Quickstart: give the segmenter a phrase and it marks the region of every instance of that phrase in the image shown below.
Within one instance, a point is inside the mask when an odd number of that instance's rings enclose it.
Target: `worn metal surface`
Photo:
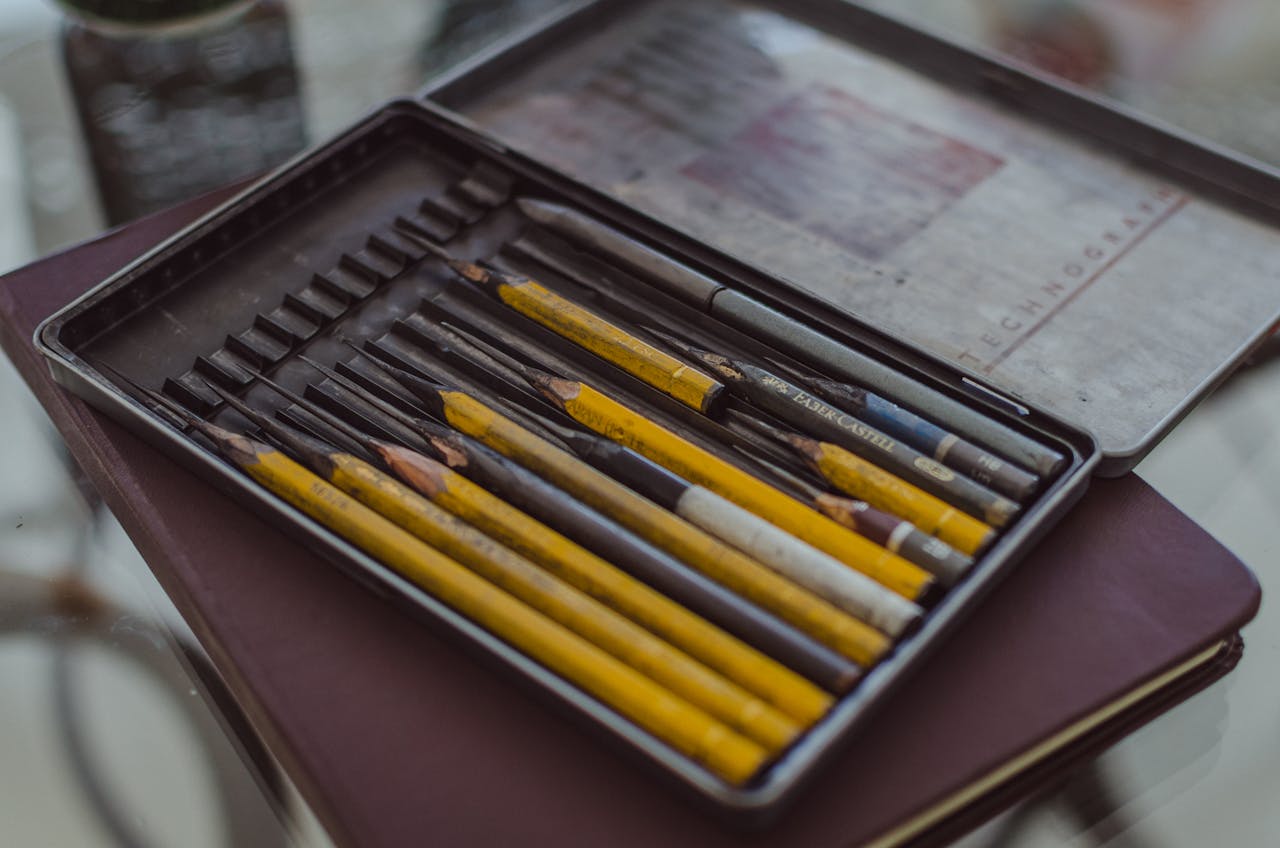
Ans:
[[[969,82],[987,73],[1001,97],[1019,103],[1014,110],[983,94],[960,91],[784,16],[842,4],[683,2],[628,3],[622,19],[560,43],[543,43],[539,60],[496,83],[497,69],[451,81],[444,101],[510,143],[728,252],[776,272],[815,296],[941,356],[1020,398],[1085,427],[1097,437],[1115,472],[1130,466],[1280,319],[1280,241],[1274,226],[1188,187],[1197,168],[1238,195],[1264,196],[1273,175],[1257,174],[1252,189],[1237,165],[1069,93],[1044,87],[1013,97],[987,62],[947,49],[895,35],[888,49]],[[1038,97],[1058,121],[1092,122],[1128,152],[1071,136],[1025,111]],[[1134,154],[1167,161],[1187,178],[1165,179],[1129,163]]]

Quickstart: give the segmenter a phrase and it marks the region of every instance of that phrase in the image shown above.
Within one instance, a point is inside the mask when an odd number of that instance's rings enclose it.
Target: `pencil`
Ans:
[[[822,363],[824,369],[856,384],[876,386],[907,407],[946,423],[956,432],[1038,474],[1049,477],[1066,462],[1064,455],[1006,426],[981,411],[940,392],[889,365],[860,352],[767,305],[592,218],[569,207],[531,198],[519,198],[516,205],[532,220],[573,241],[605,255],[675,297],[745,333],[807,361]]]
[[[910,600],[918,599],[933,587],[935,579],[921,568],[849,531],[795,499],[579,381],[568,380],[531,367],[488,347],[488,352],[503,360],[558,408],[583,425],[652,459],[685,479],[698,484],[743,507]]]
[[[365,435],[331,414],[331,423],[362,442],[396,474],[422,494],[500,542],[534,560],[564,580],[635,621],[702,662],[757,693],[757,681],[769,680],[771,685],[760,687],[769,692],[775,679],[790,679],[793,690],[807,692],[807,697],[792,698],[777,706],[805,724],[815,721],[829,707],[832,700],[774,662],[608,562],[486,490],[438,460],[408,448]],[[427,428],[422,432],[439,455],[466,469],[478,463],[473,448],[445,428]],[[524,478],[516,484],[527,489],[530,481]],[[571,507],[581,511],[581,505],[572,502]],[[542,487],[533,486],[535,496]]]
[[[846,410],[832,406],[805,389],[758,366],[688,344],[660,331],[650,329],[654,334],[691,359],[708,367],[743,397],[801,431],[839,445],[901,478],[997,528],[1004,526],[1019,514],[1020,507],[1013,501],[957,474],[948,467],[869,425]]]
[[[768,751],[469,570],[269,446],[210,424],[187,412],[186,425],[201,432],[229,462],[272,493],[380,561],[450,607],[481,626],[732,785],[741,785],[756,775],[769,759]]]
[[[706,412],[712,408],[723,388],[719,382],[583,307],[531,280],[487,269],[476,264],[456,259],[439,246],[414,234],[413,238],[444,261],[458,276],[493,296],[513,310],[696,410]]]
[[[607,439],[543,421],[545,427],[552,430],[579,456],[662,506],[743,551],[758,562],[843,611],[895,638],[918,624],[924,613],[918,606],[772,524],[706,488],[691,483],[629,449]]]
[[[591,369],[569,357],[565,352],[555,350],[534,340],[535,336],[512,332],[508,324],[494,310],[496,306],[486,299],[458,298],[455,292],[446,291],[431,300],[429,309],[436,309],[450,316],[450,324],[456,333],[474,341],[479,337],[498,339],[504,350],[542,368],[579,379],[587,379],[582,373],[591,373]],[[661,399],[653,398],[654,406],[646,408],[656,420],[667,426],[681,430],[689,440],[714,453],[722,450],[728,453],[742,438],[723,426],[718,419],[685,408],[673,409]],[[619,391],[621,397],[635,398],[634,403],[644,404],[643,398],[636,395],[637,387],[626,386],[628,381],[608,382],[609,376],[600,376],[611,388]],[[548,405],[541,395],[535,392],[530,395],[545,410],[562,416],[564,412]],[[532,388],[521,376],[516,384],[526,391]],[[752,462],[743,460],[751,473],[761,473]],[[541,328],[527,328],[541,332]]]
[[[795,722],[737,685],[706,668],[626,618],[594,600],[367,463],[289,429],[252,408],[218,386],[210,387],[235,409],[284,444],[311,471],[516,598],[644,674],[775,754],[790,744],[802,730]],[[256,379],[297,403],[301,398],[259,374]],[[323,410],[312,409],[323,418]]]
[[[965,474],[970,478],[1008,497],[1024,502],[1035,494],[1040,484],[1039,477],[1022,469],[998,456],[864,388],[828,379],[813,377],[802,380],[810,389],[828,401],[854,413],[871,424],[929,454],[936,460]]]
[[[973,560],[941,540],[922,531],[909,522],[862,501],[825,491],[786,469],[780,468],[767,460],[759,459],[775,474],[801,493],[801,497],[829,518],[929,571],[945,586],[951,586],[972,567]]]
[[[835,488],[909,521],[922,531],[933,535],[967,555],[974,555],[985,549],[995,538],[996,530],[937,498],[915,487],[839,446],[780,429],[757,419],[730,410],[734,417],[792,449]]]
[[[737,650],[710,650],[698,658],[727,674],[785,712],[807,722],[830,707],[830,698],[783,666],[781,662],[830,691],[845,692],[859,679],[860,669],[847,658],[802,635],[748,601],[677,560],[655,542],[667,541],[667,532],[693,543],[678,527],[681,521],[606,477],[610,496],[634,518],[623,527],[505,456],[432,422],[408,416],[335,371],[325,369],[324,374],[362,394],[370,404],[419,433],[443,461],[547,524],[628,570],[641,580],[736,637],[756,649],[747,654]],[[562,462],[553,452],[558,450],[507,420],[484,440],[496,445],[509,444],[511,453],[547,451],[545,464],[556,467]],[[803,609],[797,586],[775,586],[772,597],[761,599],[784,609],[791,605]],[[833,647],[851,640],[850,653],[868,650],[853,639],[863,631],[844,636],[838,628],[832,628]],[[820,617],[807,632],[823,633]],[[585,488],[599,481],[585,475]],[[595,475],[574,457],[563,455]],[[572,479],[567,469],[561,479]]]

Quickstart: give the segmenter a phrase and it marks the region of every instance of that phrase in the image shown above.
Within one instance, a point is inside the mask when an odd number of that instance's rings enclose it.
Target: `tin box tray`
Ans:
[[[42,324],[36,337],[60,382],[342,567],[357,579],[439,626],[576,717],[738,823],[761,823],[780,809],[943,636],[1083,492],[1099,455],[1091,437],[1033,408],[1014,409],[990,397],[973,397],[971,380],[959,371],[832,309],[811,313],[814,300],[786,283],[657,222],[518,153],[511,152],[425,103],[406,100],[389,104],[338,138],[295,161],[147,254]],[[929,610],[923,625],[836,703],[833,710],[748,786],[733,788],[252,483],[134,400],[105,365],[143,386],[164,391],[217,422],[244,425],[203,383],[212,378],[264,410],[281,407],[279,399],[234,367],[238,363],[259,369],[298,391],[316,375],[296,358],[300,352],[330,365],[353,357],[339,338],[357,342],[388,335],[396,322],[453,284],[439,266],[417,261],[394,236],[392,222],[452,197],[459,182],[489,180],[492,208],[457,225],[449,249],[474,257],[491,255],[526,224],[511,198],[533,196],[573,207],[780,309],[1062,455],[1062,467],[967,575]],[[636,381],[615,378],[597,363],[583,361],[583,371],[647,409],[676,418],[688,412]]]

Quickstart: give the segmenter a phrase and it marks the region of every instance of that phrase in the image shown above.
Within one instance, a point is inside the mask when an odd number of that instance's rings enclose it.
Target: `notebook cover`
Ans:
[[[616,752],[431,630],[397,610],[55,385],[29,339],[38,321],[228,194],[222,192],[139,222],[0,278],[0,340],[49,413],[74,456],[132,538],[257,727],[339,843],[366,846],[438,844],[853,845],[886,832],[1052,734],[1232,634],[1256,612],[1260,588],[1235,557],[1134,475],[1094,483],[1086,497],[931,659],[773,828],[742,834],[700,811]],[[931,845],[978,824],[1232,668],[1239,653],[1234,642],[1215,661],[1165,688],[920,837]]]

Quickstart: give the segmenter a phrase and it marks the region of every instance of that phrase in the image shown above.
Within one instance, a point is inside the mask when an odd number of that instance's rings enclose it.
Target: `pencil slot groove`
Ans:
[[[236,336],[237,341],[255,354],[264,366],[274,365],[290,353],[290,345],[278,339],[273,335],[260,327],[255,325]]]
[[[455,184],[452,189],[473,202],[493,208],[498,207],[510,199],[513,180],[505,171],[487,162],[482,161],[472,168],[465,177]]]
[[[254,317],[254,326],[271,337],[291,351],[301,346],[304,338],[291,327],[280,320],[284,311],[280,306],[270,313],[260,313]]]
[[[310,285],[298,291],[295,296],[297,302],[304,304],[309,308],[320,318],[322,327],[327,326],[342,316],[350,300],[346,293],[332,294],[322,289],[321,286],[333,287],[338,292],[342,291],[318,274],[314,274]]]

